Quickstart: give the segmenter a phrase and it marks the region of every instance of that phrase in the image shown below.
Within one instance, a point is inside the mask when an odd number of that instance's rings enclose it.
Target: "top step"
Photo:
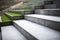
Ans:
[[[39,40],[59,40],[60,39],[60,35],[59,37],[60,33],[59,32],[46,27],[41,25],[39,25],[35,23],[29,21],[23,20],[18,20],[13,22],[15,23],[19,26],[16,27],[20,27],[20,28],[25,30],[26,31],[30,34],[32,35]]]

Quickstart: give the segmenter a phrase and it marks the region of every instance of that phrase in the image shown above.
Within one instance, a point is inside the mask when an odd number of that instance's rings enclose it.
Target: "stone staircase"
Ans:
[[[2,26],[0,30],[1,30],[1,35],[2,35],[2,37],[1,40],[60,40],[60,10],[59,9],[56,9],[57,7],[55,7],[57,5],[53,6],[55,2],[56,4],[59,4],[58,1],[57,2],[55,1],[52,2],[52,1],[49,1],[49,2],[47,1],[48,3],[46,3],[44,0],[45,3],[44,3],[45,5],[42,6],[37,6],[37,8],[34,9],[34,13],[32,13],[30,14],[27,10],[26,12],[22,11],[24,13],[24,19],[21,19],[21,20],[12,20],[13,24],[8,26]],[[17,14],[19,14],[20,13],[20,10],[17,10]],[[52,5],[53,7],[50,6],[48,5]],[[16,12],[16,11],[13,11],[13,12]],[[8,16],[10,17],[9,15]],[[48,6],[46,7],[46,6]],[[25,14],[27,14],[25,15]],[[39,8],[38,8],[39,7]],[[41,7],[41,8],[40,7]],[[54,7],[55,7],[55,8]],[[45,8],[45,9],[44,9]],[[19,13],[18,12],[19,12]],[[29,14],[28,14],[29,13]],[[5,14],[6,15],[6,14]],[[0,21],[1,21],[1,20]]]

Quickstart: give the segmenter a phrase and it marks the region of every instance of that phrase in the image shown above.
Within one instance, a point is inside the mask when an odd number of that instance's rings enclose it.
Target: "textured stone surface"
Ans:
[[[17,29],[13,26],[3,26],[5,27],[1,27],[2,33],[2,40],[27,40]]]
[[[44,15],[40,15],[34,14],[36,15],[33,14],[31,15],[27,15],[26,14],[25,19],[33,22],[36,23],[49,27],[53,29],[59,30],[60,32],[60,17],[50,16]]]
[[[50,10],[46,9],[48,10],[42,10],[39,9],[35,10],[36,15],[37,14],[46,15],[58,16],[60,16],[60,10]]]
[[[25,16],[25,19],[32,22],[37,23],[39,23],[37,18]]]
[[[29,21],[23,20],[18,20],[13,22],[16,23],[18,25],[19,25],[20,28],[22,28],[29,33],[35,37],[39,40],[60,40],[60,32],[54,30],[44,26],[40,25],[37,24]]]

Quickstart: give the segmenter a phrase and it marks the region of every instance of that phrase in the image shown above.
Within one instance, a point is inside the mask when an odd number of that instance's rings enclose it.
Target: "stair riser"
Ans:
[[[44,5],[40,5],[42,6],[35,6],[34,10],[35,9],[44,9]]]
[[[1,25],[0,27],[0,33],[1,31]]]
[[[54,4],[53,3],[53,1],[49,0],[51,1],[44,1],[44,5]]]
[[[0,28],[2,24],[1,23],[0,21]]]
[[[60,4],[60,0],[54,0],[54,4]]]
[[[30,12],[28,11],[26,12],[22,12],[23,15],[33,14],[35,12],[31,11]]]
[[[13,20],[17,20],[22,19],[25,17],[23,16],[12,16],[5,14],[7,16]]]
[[[1,25],[0,28],[0,40],[2,40],[1,29]]]
[[[14,26],[25,36],[28,40],[39,40],[37,39],[30,34],[22,28],[15,23],[14,22]]]
[[[60,10],[40,10],[39,9],[35,10],[36,15],[37,14],[46,15],[56,16],[60,16]]]
[[[0,26],[4,26],[13,25],[13,22],[0,22],[1,25]]]
[[[52,28],[56,30],[60,31],[60,22],[51,21],[47,20],[45,20],[45,26]]]
[[[49,0],[45,1],[44,2],[45,7],[43,8],[48,9],[59,9],[60,7],[60,0],[50,0],[48,1]]]
[[[36,23],[40,23],[38,21],[38,18],[36,18],[25,16],[25,19],[32,22]]]
[[[57,22],[48,20],[37,18],[31,17],[27,17],[26,15],[25,19],[30,21],[36,23],[49,27],[53,29],[55,29],[59,31],[60,31],[60,22]]]
[[[60,8],[60,4],[52,4],[48,5],[45,5],[45,9],[59,9]]]
[[[12,11],[18,13],[19,13],[23,15],[32,14],[34,13],[33,9],[32,11]]]
[[[11,17],[12,20],[18,20],[23,19],[23,17]]]

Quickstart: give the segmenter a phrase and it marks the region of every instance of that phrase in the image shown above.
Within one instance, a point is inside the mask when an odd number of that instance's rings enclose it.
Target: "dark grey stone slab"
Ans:
[[[13,25],[13,22],[11,21],[7,21],[9,22],[2,22],[0,23],[1,25],[0,26],[4,26]]]
[[[44,5],[53,4],[53,1],[51,0],[49,1],[44,1]]]
[[[2,24],[1,23],[0,21],[0,28]]]
[[[1,31],[0,33],[0,40],[1,40]]]
[[[39,5],[41,6],[35,6],[34,9],[44,9],[44,5]]]
[[[48,27],[52,28],[56,30],[59,30],[60,32],[60,22],[56,22],[47,20],[45,20],[45,25]]]
[[[11,17],[12,20],[17,20],[25,18],[22,16],[14,16],[16,17]]]
[[[45,20],[41,19],[38,19],[38,24],[40,24],[45,26]]]
[[[24,15],[33,14],[34,13],[33,9],[32,11],[25,11],[21,13]]]
[[[60,9],[60,4],[48,4],[50,5],[45,5],[45,7],[43,8],[48,9]]]
[[[60,4],[60,0],[54,0],[53,3],[56,4]]]
[[[25,16],[25,19],[32,22],[37,23],[39,23],[37,18]]]

